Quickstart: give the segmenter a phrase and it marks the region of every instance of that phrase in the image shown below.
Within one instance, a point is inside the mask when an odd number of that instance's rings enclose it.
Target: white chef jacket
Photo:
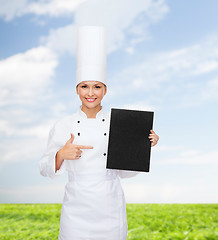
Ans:
[[[87,118],[86,114],[82,111],[80,106],[78,111],[70,116],[65,117],[56,122],[53,128],[50,130],[47,147],[39,163],[40,171],[41,175],[53,178],[67,171],[69,180],[65,187],[65,192],[61,212],[59,235],[59,240],[127,240],[127,230],[126,207],[124,194],[120,182],[120,178],[132,177],[138,174],[139,172],[119,170],[106,169],[106,165],[108,142],[110,119],[110,113],[105,112],[103,108],[97,113],[96,118]],[[59,170],[55,173],[55,158],[57,151],[59,151],[71,137],[70,133],[73,133],[75,137],[73,143],[74,144],[93,146],[93,149],[81,149],[82,153],[80,158],[75,160],[64,160]]]

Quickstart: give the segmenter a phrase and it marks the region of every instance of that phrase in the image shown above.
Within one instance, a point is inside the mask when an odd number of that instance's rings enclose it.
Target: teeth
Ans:
[[[93,99],[87,98],[87,100],[91,102],[95,101],[95,99]]]

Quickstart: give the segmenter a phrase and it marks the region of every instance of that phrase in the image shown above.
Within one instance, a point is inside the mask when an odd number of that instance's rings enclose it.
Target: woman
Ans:
[[[77,112],[77,113],[59,120],[50,131],[47,148],[40,162],[40,171],[43,176],[55,177],[67,170],[69,181],[66,186],[64,198],[62,206],[60,223],[59,240],[127,240],[127,225],[125,200],[122,188],[120,182],[120,178],[136,176],[138,172],[119,170],[106,169],[107,148],[109,131],[110,114],[104,111],[101,102],[107,91],[107,86],[103,83],[99,81],[81,81],[76,87],[76,91],[79,96],[82,103]],[[159,139],[158,135],[152,130],[149,136],[151,142],[151,146],[155,146]]]

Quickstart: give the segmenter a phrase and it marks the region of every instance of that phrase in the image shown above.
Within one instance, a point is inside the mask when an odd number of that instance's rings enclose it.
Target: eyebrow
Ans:
[[[95,85],[100,85],[100,83],[96,83],[98,84],[92,84]],[[83,83],[83,85],[87,85],[89,84]]]

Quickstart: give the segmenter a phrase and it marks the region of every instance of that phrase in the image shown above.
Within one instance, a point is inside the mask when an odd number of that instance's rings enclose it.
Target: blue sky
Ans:
[[[75,1],[65,0],[30,1],[26,0],[16,0],[10,1],[0,0],[0,28],[1,32],[0,43],[0,147],[1,156],[0,165],[0,203],[23,202],[62,202],[63,194],[67,176],[64,175],[52,180],[39,175],[38,162],[45,148],[49,131],[56,120],[77,111],[80,101],[75,91],[75,70],[76,28],[82,25],[100,25],[105,27],[107,32],[107,70],[108,92],[101,103],[107,112],[112,107],[155,111],[154,129],[160,137],[159,144],[151,149],[151,172],[142,173],[133,178],[122,180],[127,202],[162,203],[213,203],[218,201],[217,181],[218,155],[217,141],[218,129],[217,125],[218,113],[218,20],[217,11],[218,3],[214,0],[185,1],[149,0],[79,0]]]

